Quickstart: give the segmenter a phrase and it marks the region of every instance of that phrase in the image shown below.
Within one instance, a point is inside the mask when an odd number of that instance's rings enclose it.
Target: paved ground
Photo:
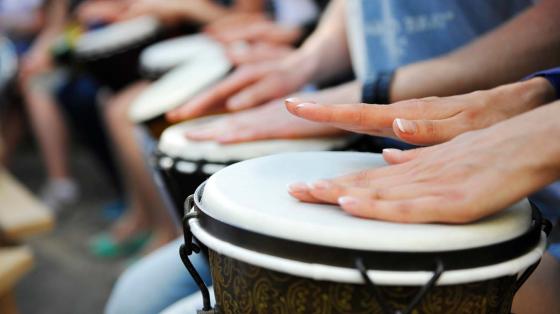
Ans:
[[[75,148],[72,154],[72,167],[82,185],[83,193],[82,201],[74,208],[68,209],[58,220],[56,229],[50,234],[34,238],[29,241],[36,255],[36,264],[34,269],[19,285],[16,292],[17,300],[23,314],[97,314],[101,313],[114,281],[129,261],[124,260],[116,261],[101,261],[94,258],[88,253],[88,238],[107,227],[109,223],[102,217],[101,210],[102,206],[113,199],[114,195],[106,181],[101,175],[101,171],[83,149]],[[44,177],[40,160],[32,147],[25,147],[18,155],[12,169],[15,175],[33,191],[37,190]]]

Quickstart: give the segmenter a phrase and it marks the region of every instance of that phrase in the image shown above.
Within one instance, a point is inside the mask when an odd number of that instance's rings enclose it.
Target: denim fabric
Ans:
[[[113,289],[105,310],[105,314],[152,314],[159,313],[166,308],[180,300],[198,291],[197,286],[185,268],[179,256],[179,247],[184,239],[180,238],[150,254],[127,269],[120,277]],[[206,260],[200,255],[193,255],[191,260],[202,277],[208,284],[212,281]]]

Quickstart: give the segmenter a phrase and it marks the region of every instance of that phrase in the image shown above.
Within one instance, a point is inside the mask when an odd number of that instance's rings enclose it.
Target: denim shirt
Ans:
[[[531,5],[534,0],[346,0],[348,35],[354,69],[358,78],[362,80],[375,78],[380,71],[394,69],[404,65],[444,54],[464,45],[507,21]]]

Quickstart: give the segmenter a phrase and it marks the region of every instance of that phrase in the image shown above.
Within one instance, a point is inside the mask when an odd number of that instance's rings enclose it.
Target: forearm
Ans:
[[[205,24],[213,22],[228,14],[230,11],[229,9],[212,1],[204,0],[194,0],[189,1],[177,0],[171,0],[176,2],[175,10],[178,19],[182,20],[186,20],[202,24]]]
[[[317,82],[327,81],[350,70],[351,66],[350,59],[346,37],[345,16],[345,5],[343,0],[333,0],[327,9],[316,30],[293,55],[289,57],[286,61],[291,66],[299,71],[306,79],[306,81]]]
[[[512,156],[512,158],[519,158],[518,162],[512,164],[519,165],[529,171],[522,173],[529,173],[535,176],[541,187],[560,179],[560,140],[560,123],[558,123],[560,115],[560,101],[545,105],[526,113],[500,123],[488,130],[492,133],[504,136],[506,140],[523,145],[523,156]]]
[[[533,7],[507,23],[470,44],[442,57],[423,62],[413,64],[400,68],[396,73],[390,92],[392,102],[407,99],[429,96],[445,96],[464,93],[476,90],[480,90],[515,81],[532,72],[560,64],[560,30],[560,20],[557,14],[560,10],[560,0],[542,0]]]
[[[259,12],[264,11],[265,7],[265,1],[261,0],[236,0],[233,8],[237,11],[244,12]]]

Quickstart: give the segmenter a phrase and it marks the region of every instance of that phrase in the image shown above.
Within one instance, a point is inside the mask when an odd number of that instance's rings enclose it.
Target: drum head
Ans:
[[[156,36],[160,28],[161,24],[156,18],[148,16],[144,16],[125,21],[112,24],[105,27],[87,32],[80,37],[76,43],[75,54],[80,59],[96,58],[111,54],[128,48]]]
[[[145,49],[141,55],[140,60],[142,71],[151,74],[157,74],[164,73],[196,57],[201,54],[204,54],[211,50],[222,49],[220,44],[206,35],[202,34],[194,35],[184,36],[167,40],[153,45]]]
[[[352,138],[347,137],[327,138],[318,138],[283,140],[276,140],[256,141],[244,143],[223,145],[213,141],[190,141],[185,135],[186,131],[198,128],[201,124],[209,122],[223,116],[213,116],[189,121],[170,127],[163,133],[158,147],[161,152],[171,157],[189,161],[203,161],[211,163],[230,163],[273,154],[288,152],[302,152],[335,150],[345,148],[350,142]]]
[[[135,100],[130,109],[129,116],[133,122],[140,123],[153,119],[183,104],[194,96],[210,86],[226,75],[232,66],[221,49],[208,49],[204,54],[200,54],[164,75],[163,77],[154,83]]]
[[[303,203],[291,198],[287,191],[287,185],[296,182],[312,182],[319,179],[330,178],[366,169],[385,166],[382,155],[347,152],[316,152],[314,153],[294,153],[274,155],[241,162],[228,167],[216,173],[208,180],[202,195],[201,208],[207,215],[223,223],[263,235],[299,242],[341,248],[372,251],[419,252],[434,252],[460,250],[492,245],[515,238],[527,232],[531,226],[532,219],[530,206],[526,200],[495,215],[471,224],[459,225],[433,224],[403,224],[357,218],[346,213],[337,206],[333,206]]]

